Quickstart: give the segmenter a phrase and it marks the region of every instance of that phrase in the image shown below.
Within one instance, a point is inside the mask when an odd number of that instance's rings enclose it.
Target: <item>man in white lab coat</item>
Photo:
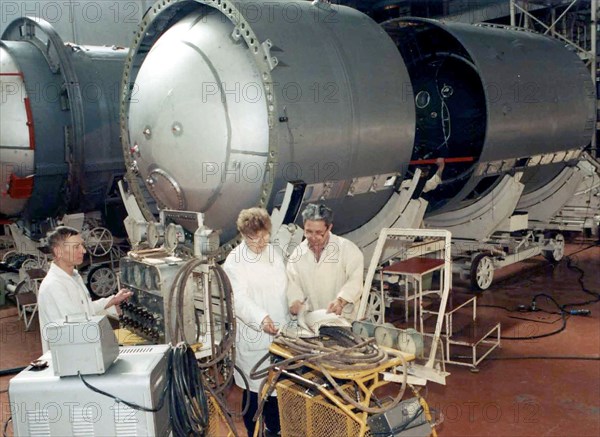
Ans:
[[[131,296],[132,292],[124,288],[120,290],[116,295],[92,301],[89,293],[75,267],[83,262],[83,257],[86,252],[83,239],[76,229],[65,226],[59,226],[48,235],[48,247],[52,251],[54,259],[46,276],[40,286],[38,297],[39,318],[43,351],[47,351],[52,339],[47,337],[46,327],[65,321],[66,316],[85,313],[89,316],[107,314],[117,315],[116,306]]]
[[[287,265],[288,285],[287,293],[291,314],[296,315],[306,305],[308,310],[324,309],[353,321],[357,312],[362,291],[364,262],[362,252],[354,243],[331,232],[333,225],[333,211],[324,205],[308,204],[302,213],[305,239],[291,254]]]

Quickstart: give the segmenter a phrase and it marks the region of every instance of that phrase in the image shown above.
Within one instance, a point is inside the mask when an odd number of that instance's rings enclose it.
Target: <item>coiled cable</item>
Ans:
[[[78,376],[85,386],[94,392],[112,399],[117,403],[121,403],[135,410],[154,413],[160,411],[168,401],[170,413],[170,421],[174,436],[191,436],[204,435],[209,424],[209,413],[208,402],[202,377],[194,352],[187,344],[181,343],[169,349],[167,360],[167,376],[165,386],[156,406],[152,408],[146,407],[127,401],[94,386],[88,382],[84,376],[79,373]]]
[[[401,353],[397,355],[401,359],[404,370],[401,389],[391,402],[384,407],[372,407],[362,404],[353,398],[344,390],[330,373],[330,369],[343,370],[351,370],[355,372],[372,370],[388,360],[388,354],[376,346],[374,339],[365,340],[360,337],[354,335],[350,330],[343,334],[345,338],[341,347],[334,337],[321,337],[310,339],[293,339],[278,335],[274,341],[281,344],[291,351],[293,356],[265,367],[261,368],[263,364],[272,354],[267,354],[257,362],[251,371],[250,378],[255,379],[263,379],[271,372],[275,372],[274,377],[270,378],[270,385],[264,389],[267,379],[263,380],[259,392],[263,394],[255,418],[260,418],[265,401],[274,389],[278,379],[283,372],[296,369],[311,363],[320,373],[322,373],[340,397],[346,402],[361,411],[371,414],[377,414],[384,413],[396,407],[403,397],[407,384],[406,362]],[[353,336],[354,345],[348,345],[348,339]],[[343,329],[338,328],[339,333],[343,333]],[[333,335],[335,330],[328,333]]]

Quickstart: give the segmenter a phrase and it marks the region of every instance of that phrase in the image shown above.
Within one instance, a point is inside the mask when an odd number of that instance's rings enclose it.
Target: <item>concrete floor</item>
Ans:
[[[442,437],[509,436],[562,436],[599,437],[600,430],[600,305],[596,303],[583,307],[591,310],[591,316],[569,316],[565,330],[559,334],[545,338],[521,341],[503,340],[501,349],[494,352],[490,358],[482,363],[477,374],[458,366],[447,366],[450,373],[446,387],[430,383],[423,392],[431,407],[443,414],[444,420],[437,432]],[[552,296],[560,303],[577,302],[593,299],[590,295],[583,293],[577,280],[580,274],[568,268],[565,260],[555,267],[539,257],[505,268],[498,272],[491,288],[480,295],[479,317],[499,320],[502,324],[502,335],[506,337],[541,335],[559,328],[562,322],[559,316],[543,313],[518,313],[483,306],[494,305],[513,309],[520,305],[530,306],[533,295],[544,292]],[[37,326],[34,321],[31,332],[24,332],[22,322],[17,319],[15,306],[0,307],[0,369],[23,366],[39,356],[41,351]],[[600,293],[600,245],[590,247],[589,241],[567,245],[567,253],[576,265],[585,271],[584,284],[589,289]],[[0,419],[4,425],[9,415],[7,390],[10,376],[0,377]],[[231,408],[240,411],[239,390],[234,388],[229,396]],[[551,311],[557,310],[546,299],[537,298],[537,307]],[[455,281],[454,290],[466,291],[466,285]],[[242,422],[237,421],[240,435],[244,435]],[[10,425],[8,435],[12,435]]]
[[[448,369],[451,373],[446,387],[429,383],[427,400],[433,408],[444,413],[445,420],[440,430],[440,436],[579,436],[600,437],[600,305],[596,303],[582,307],[591,310],[591,316],[569,316],[565,330],[557,335],[533,340],[503,340],[501,350],[494,352],[489,360],[483,362],[477,375],[467,369],[451,365]],[[496,308],[487,308],[482,305],[495,305],[515,308],[521,304],[529,306],[533,296],[539,293],[548,293],[561,304],[591,300],[593,297],[581,291],[578,281],[579,274],[568,268],[565,260],[554,267],[540,258],[535,258],[504,269],[501,277],[481,296],[478,316],[502,321],[502,337],[525,337],[541,335],[558,329],[562,324],[560,316],[541,313],[512,313]],[[568,252],[574,263],[585,271],[584,282],[587,288],[600,294],[600,246],[569,245]],[[538,308],[556,311],[556,307],[540,296],[536,301]],[[531,321],[517,319],[512,317],[527,318]]]

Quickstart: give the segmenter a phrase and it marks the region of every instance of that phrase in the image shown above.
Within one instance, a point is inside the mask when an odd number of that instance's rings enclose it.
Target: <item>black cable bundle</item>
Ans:
[[[9,416],[9,417],[4,424],[3,431],[3,437],[8,437],[7,432],[8,426],[12,421],[12,416]]]
[[[235,315],[233,311],[233,293],[230,282],[221,266],[199,259],[194,258],[182,266],[177,273],[166,301],[166,314],[176,315],[166,328],[172,341],[186,341],[183,326],[183,316],[186,300],[191,300],[193,296],[186,296],[186,284],[197,268],[205,264],[209,264],[201,269],[204,273],[199,281],[204,281],[202,286],[208,287],[208,297],[205,297],[202,320],[199,316],[199,309],[195,308],[196,324],[196,339],[200,338],[202,326],[216,331],[220,330],[221,338],[219,342],[211,341],[210,358],[194,362],[200,373],[200,381],[195,383],[198,387],[207,390],[222,413],[224,419],[235,435],[235,425],[232,418],[233,414],[227,407],[224,391],[232,385],[235,361],[234,354],[235,338]],[[180,422],[181,429],[176,429],[176,424],[179,420],[176,414],[172,417],[173,424],[173,430],[176,435],[188,435],[187,431],[197,434],[202,433],[201,428],[206,427],[205,421],[208,417],[208,408],[206,396],[203,392],[198,405],[191,404],[191,409],[192,425],[191,429]],[[210,281],[215,281],[219,294],[215,294]],[[191,362],[186,368],[188,372],[191,368]],[[179,373],[174,371],[174,376]]]
[[[561,315],[562,321],[561,327],[551,332],[546,333],[537,335],[525,336],[518,336],[512,337],[502,336],[499,338],[506,340],[530,340],[544,338],[554,335],[558,334],[566,329],[567,321],[567,316],[568,312],[563,309],[562,307],[552,296],[545,293],[537,293],[533,298],[532,303],[532,307],[537,309],[534,311],[543,311],[536,308],[535,304],[537,297],[543,297],[550,301],[559,309],[559,313],[553,313],[546,311],[545,312],[551,314],[557,314]]]
[[[174,436],[200,436],[205,435],[209,419],[209,413],[208,400],[204,388],[201,372],[194,353],[190,347],[183,342],[169,350],[167,370],[167,379],[164,390],[155,408],[144,407],[119,398],[92,385],[80,373],[78,376],[85,386],[95,392],[113,399],[118,403],[122,403],[133,409],[153,413],[160,411],[163,407],[168,393],[168,400],[170,412],[170,421]]]
[[[170,371],[171,379],[169,402],[172,428],[174,436],[195,436],[204,435],[208,424],[209,414],[208,401],[194,352],[185,344],[179,344],[173,351],[171,358],[172,369]]]
[[[591,314],[589,309],[582,309],[568,310],[569,307],[583,306],[599,302],[600,300],[600,293],[589,289],[585,286],[584,281],[585,271],[576,265],[573,256],[578,253],[596,246],[592,245],[577,251],[566,258],[567,268],[578,273],[577,279],[582,291],[594,297],[594,299],[578,302],[561,304],[552,296],[546,293],[538,293],[532,298],[532,302],[530,308],[522,305],[521,309],[513,310],[504,306],[484,304],[478,306],[483,307],[498,308],[510,312],[535,311],[541,311],[550,314],[556,314],[560,315],[562,319],[562,323],[561,327],[551,332],[538,335],[510,337],[502,336],[500,338],[506,340],[528,340],[544,338],[560,333],[566,329],[568,315],[578,315],[583,316]],[[536,301],[537,297],[544,297],[557,307],[558,312],[553,312],[544,310],[537,308]],[[534,359],[539,358],[534,356],[532,357],[509,357],[505,359]],[[590,359],[594,360],[598,358],[594,356],[590,357],[570,357],[573,359]],[[562,357],[548,357],[548,359],[562,359]],[[504,359],[499,357],[491,359]],[[455,358],[462,358],[462,356],[458,356]]]
[[[578,277],[577,280],[579,284],[582,291],[594,297],[595,298],[587,301],[572,303],[568,303],[563,305],[563,309],[566,307],[579,306],[583,306],[595,303],[600,301],[600,293],[589,289],[585,285],[584,280],[585,272],[583,269],[576,265],[576,263],[571,254],[571,256],[566,257],[567,265],[569,269],[578,273]]]

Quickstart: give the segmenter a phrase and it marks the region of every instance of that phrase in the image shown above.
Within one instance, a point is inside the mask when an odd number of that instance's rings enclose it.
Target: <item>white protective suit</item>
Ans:
[[[116,308],[113,306],[108,309],[104,308],[113,296],[92,301],[89,293],[80,275],[75,269],[72,276],[53,263],[52,263],[46,276],[41,283],[37,298],[42,345],[44,354],[49,348],[48,339],[44,327],[51,323],[55,324],[65,322],[65,316],[85,313],[91,316],[109,314],[117,316]]]
[[[258,392],[261,380],[249,380],[249,375],[253,366],[267,353],[273,337],[262,330],[261,323],[268,314],[278,329],[282,327],[290,321],[286,296],[287,277],[283,258],[270,243],[261,254],[256,254],[243,242],[228,255],[223,267],[232,285],[234,296],[234,305],[237,321],[236,344],[236,363],[248,379],[250,391]],[[235,383],[242,388],[246,388],[241,376],[235,371]]]
[[[303,301],[308,296],[308,310],[326,309],[329,303],[339,297],[348,302],[341,313],[343,317],[353,321],[358,310],[363,284],[364,257],[359,248],[351,241],[330,233],[329,240],[322,253],[318,262],[308,245],[308,241],[304,240],[291,254],[287,263],[288,285],[287,297],[290,305],[297,300]]]

